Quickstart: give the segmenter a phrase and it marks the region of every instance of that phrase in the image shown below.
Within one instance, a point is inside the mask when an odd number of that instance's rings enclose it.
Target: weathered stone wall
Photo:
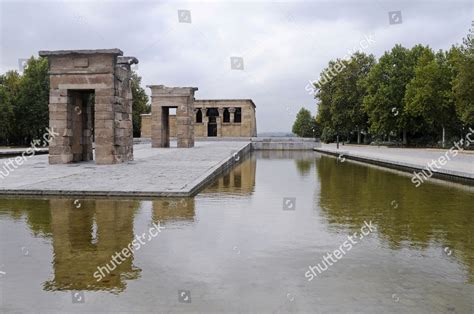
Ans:
[[[218,127],[218,137],[249,137],[256,136],[256,119],[255,106],[252,100],[240,99],[231,99],[227,100],[196,100],[194,104],[195,109],[201,108],[203,113],[203,120],[202,127],[198,130],[196,128],[196,137],[207,137],[208,135],[207,124],[208,120],[205,113],[207,108],[218,108],[219,112],[219,117],[217,121]],[[234,122],[234,113],[232,108],[242,108],[241,123]],[[223,122],[223,112],[224,108],[230,108],[230,122]]]
[[[220,123],[218,136],[225,137],[251,137],[256,136],[257,131],[256,126],[256,121],[255,106],[251,100],[195,100],[193,106],[194,109],[200,108],[203,113],[203,123],[196,123],[196,117],[193,113],[194,133],[196,137],[208,137],[207,120],[205,112],[206,108],[217,108],[219,109],[240,107],[242,111],[242,123],[235,123],[233,117],[233,113],[231,113],[231,122],[225,123],[223,122],[222,111],[220,113],[220,117],[218,123]],[[141,137],[150,138],[151,136],[151,115],[147,114],[142,114],[142,124]],[[170,137],[176,137],[176,115],[169,115]]]
[[[176,137],[177,135],[177,122],[176,115],[170,115],[169,118],[170,133],[170,137]],[[196,125],[195,123],[194,134],[196,137]]]
[[[133,100],[130,81],[131,75],[131,64],[138,62],[134,57],[118,57],[118,62],[116,66],[116,90],[119,96],[114,104],[114,125],[113,129],[115,130],[114,138],[115,154],[116,159],[121,162],[126,161],[133,160],[133,131],[132,108]]]
[[[141,114],[141,138],[151,138],[151,114]]]

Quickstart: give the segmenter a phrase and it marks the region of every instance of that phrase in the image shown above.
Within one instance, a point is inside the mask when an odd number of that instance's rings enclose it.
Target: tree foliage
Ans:
[[[150,108],[148,105],[148,96],[145,91],[141,86],[141,77],[136,74],[138,73],[132,72],[131,81],[131,87],[133,99],[132,115],[133,123],[133,133],[134,137],[140,137],[141,129],[141,114],[150,112]]]
[[[406,111],[412,120],[418,122],[413,124],[412,129],[417,132],[432,133],[442,135],[446,128],[452,128],[460,123],[456,116],[452,88],[453,67],[450,64],[449,57],[449,53],[441,51],[435,54],[431,49],[425,49],[421,55],[415,68],[415,73],[414,77],[407,85],[405,96]]]
[[[445,133],[451,138],[460,136],[465,128],[474,126],[474,42],[473,29],[464,41],[462,46],[454,46],[448,51],[433,52],[429,47],[417,45],[410,49],[397,45],[385,53],[376,61],[374,57],[359,53],[354,54],[341,70],[329,80],[321,80],[315,84],[318,113],[316,119],[322,129],[321,140],[326,141],[333,141],[337,135],[346,135],[348,139],[355,140],[355,135],[366,134],[373,139],[398,139],[406,143],[434,143],[445,139]],[[327,68],[322,71],[321,76],[342,61],[337,59],[330,61]]]
[[[453,90],[456,102],[456,110],[460,120],[467,126],[474,126],[474,29],[471,29],[469,35],[464,40],[464,45],[460,48],[459,53],[454,56],[454,58],[458,72],[453,82]]]
[[[410,50],[405,48],[400,45],[396,45],[390,52],[385,52],[373,69],[368,75],[366,83],[367,91],[367,95],[364,99],[364,106],[369,118],[370,129],[371,133],[388,135],[393,132],[396,134],[404,133],[413,126],[414,122],[408,114],[404,99],[407,85],[413,78],[415,66],[419,58],[427,48],[419,45],[415,46]]]
[[[371,55],[367,55],[362,53],[356,53],[346,62],[339,60],[329,62],[328,69],[334,67],[335,64],[344,64],[337,75],[330,80],[323,84],[318,82],[315,87],[318,91],[315,97],[319,100],[318,115],[318,120],[322,127],[324,137],[332,137],[336,134],[345,134],[348,138],[352,132],[358,134],[367,127],[367,115],[362,105],[362,101],[366,93],[364,81],[375,62],[375,58]]]
[[[28,143],[35,138],[41,137],[49,123],[48,118],[49,88],[48,63],[45,58],[30,58],[22,76],[17,71],[10,71],[1,76],[0,99],[0,106],[1,110],[0,117],[1,124],[0,129],[0,143],[7,144],[18,144],[23,145]]]
[[[29,61],[21,80],[17,106],[14,107],[15,116],[22,118],[16,120],[15,126],[16,128],[15,134],[20,135],[19,141],[22,144],[30,143],[33,139],[42,137],[49,124],[49,115],[48,111],[49,97],[49,86],[48,63],[46,58],[40,58],[36,59],[32,57]]]
[[[315,137],[317,130],[316,121],[314,117],[312,117],[310,111],[302,107],[297,114],[296,119],[294,123],[292,128],[292,132],[300,137]]]
[[[19,93],[20,79],[20,75],[15,71],[10,71],[0,76],[0,145],[3,141],[5,144],[9,144],[8,141],[13,135],[13,130],[15,123],[15,119],[14,108],[18,98]]]

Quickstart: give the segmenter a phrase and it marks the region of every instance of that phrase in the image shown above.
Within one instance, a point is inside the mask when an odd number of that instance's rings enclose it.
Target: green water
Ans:
[[[193,198],[142,200],[104,199],[24,199],[0,198],[0,313],[23,312],[60,313],[69,312],[253,312],[396,313],[473,313],[474,294],[474,191],[472,187],[434,180],[416,188],[406,174],[347,161],[341,163],[334,158],[309,152],[260,152],[254,154]],[[367,221],[377,228],[356,242],[342,257],[308,282],[308,266],[320,264],[327,253],[339,249],[353,232],[359,232]],[[127,247],[142,233],[147,234],[142,244],[99,281],[94,276],[100,266],[111,265],[111,256]],[[151,238],[147,232],[158,222],[163,229]]]

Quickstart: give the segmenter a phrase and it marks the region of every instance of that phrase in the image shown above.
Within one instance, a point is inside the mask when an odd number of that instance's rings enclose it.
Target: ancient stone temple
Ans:
[[[148,87],[152,90],[151,100],[151,135],[152,147],[169,147],[170,132],[169,117],[170,108],[176,108],[176,126],[177,146],[181,148],[187,148],[194,147],[194,133],[193,114],[194,92],[199,89],[195,87],[167,87],[163,85],[152,85]]]
[[[50,86],[49,116],[50,128],[60,135],[52,138],[49,147],[49,164],[61,164],[95,159],[97,164],[113,164],[133,160],[132,95],[130,85],[131,65],[139,62],[135,57],[123,57],[123,52],[118,49],[101,49],[99,50],[76,50],[40,51],[39,55],[48,58],[49,64]],[[93,143],[95,143],[95,155],[93,151]]]
[[[215,137],[255,137],[257,133],[256,118],[256,107],[253,101],[249,99],[220,99],[218,100],[194,100],[192,107],[193,113],[192,121],[194,126],[194,136],[198,138]],[[152,138],[153,129],[152,122],[152,114],[142,114],[141,138]],[[176,115],[168,113],[168,119],[164,118],[163,123],[168,125],[169,132],[168,137],[177,137],[177,129],[176,125],[177,119]]]

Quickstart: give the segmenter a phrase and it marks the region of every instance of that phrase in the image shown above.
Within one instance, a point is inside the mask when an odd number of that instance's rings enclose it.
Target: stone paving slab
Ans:
[[[382,164],[390,164],[411,169],[415,169],[422,170],[427,168],[429,163],[433,160],[437,161],[440,157],[445,155],[449,150],[438,149],[394,148],[371,146],[345,145],[340,145],[338,150],[335,144],[323,144],[321,148],[315,148],[314,150],[320,152],[345,157],[362,161],[373,161]],[[442,168],[433,167],[438,174],[466,179],[469,181],[474,181],[474,155],[470,152],[460,152],[455,156],[449,154],[450,158],[445,165],[437,164]]]
[[[6,178],[0,178],[0,194],[17,195],[77,195],[100,196],[189,196],[195,193],[218,173],[239,160],[234,154],[238,152],[239,156],[250,150],[250,142],[198,142],[194,148],[151,148],[150,144],[139,144],[134,146],[134,154],[135,160],[126,163],[113,165],[97,165],[93,162],[85,162],[62,165],[48,165],[48,155],[35,156],[30,158],[22,165],[10,172]],[[0,170],[3,170],[5,159],[0,159]]]

